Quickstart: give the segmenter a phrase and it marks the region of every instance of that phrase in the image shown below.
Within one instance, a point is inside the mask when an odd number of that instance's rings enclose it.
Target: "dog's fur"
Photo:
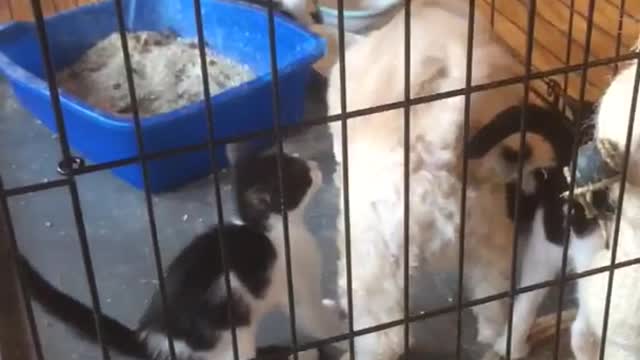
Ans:
[[[640,321],[638,315],[640,308],[640,292],[637,287],[640,282],[640,268],[633,266],[616,270],[613,283],[605,350],[605,358],[614,360],[623,359],[627,360],[640,359]],[[606,295],[609,272],[581,279],[578,284],[579,308],[577,318],[572,329],[572,347],[577,360],[590,360],[599,358],[600,339],[602,335]],[[634,114],[636,123],[634,124],[618,241],[616,262],[640,258],[640,135],[640,127],[637,122],[640,118],[640,106]],[[596,137],[611,140],[623,151],[625,148],[636,71],[636,65],[632,65],[620,71],[601,99],[596,120]],[[584,270],[610,265],[611,261],[612,249],[600,248],[585,266]],[[621,187],[617,184],[610,188],[609,197],[616,200]],[[611,220],[607,227],[612,231],[615,225]],[[608,239],[612,240],[612,233],[608,233]]]
[[[534,134],[540,135],[547,142],[553,153],[556,164],[552,167],[525,173],[520,189],[515,179],[506,185],[507,198],[506,203],[508,217],[518,225],[517,245],[522,248],[519,263],[522,268],[518,278],[518,287],[528,286],[551,279],[560,271],[566,219],[563,200],[560,195],[569,188],[563,173],[563,167],[569,165],[574,138],[574,134],[569,119],[557,109],[529,104],[526,108],[528,122],[526,126],[527,136]],[[498,114],[494,120],[480,130],[471,138],[467,147],[467,153],[470,158],[483,158],[489,150],[502,152],[503,169],[511,168],[513,175],[517,175],[518,158],[522,155],[524,164],[531,166],[531,161],[536,159],[537,148],[531,148],[528,143],[521,155],[518,147],[514,148],[504,144],[497,146],[506,138],[519,134],[521,122],[522,106],[515,106]],[[518,295],[514,307],[514,320],[512,332],[510,358],[517,359],[525,357],[529,351],[527,337],[537,314],[538,309],[548,289],[547,288]],[[506,327],[493,349],[500,355],[506,355],[507,347],[508,329]],[[585,219],[580,219],[582,228],[590,228]],[[520,197],[517,215],[515,211],[515,202],[518,195]]]
[[[404,172],[403,151],[403,110],[393,110],[348,120],[348,167],[351,232],[353,310],[355,329],[399,319],[403,314],[403,182]],[[419,260],[424,257],[433,265],[457,266],[461,187],[462,131],[464,115],[464,96],[459,96],[412,107],[410,111],[411,126],[409,175],[410,185],[410,253],[409,264],[411,275],[415,275]],[[501,152],[492,152],[482,159],[470,161],[467,194],[465,281],[468,297],[476,298],[507,290],[509,283],[513,229],[504,207],[494,205],[504,203],[504,184],[513,178],[503,176],[513,170],[503,168],[498,158]],[[467,22],[467,3],[455,1],[416,0],[412,2],[410,90],[412,98],[464,87],[466,74]],[[350,111],[402,100],[404,95],[404,11],[400,11],[391,22],[350,47],[346,54],[346,110]],[[506,49],[495,41],[484,19],[476,15],[473,57],[472,84],[481,84],[523,74],[522,70]],[[470,125],[472,134],[492,120],[497,113],[520,102],[522,93],[521,84],[475,93],[471,97]],[[399,327],[356,338],[357,359],[394,359],[403,352],[403,328]],[[339,164],[335,179],[340,191],[340,208],[337,224],[341,258],[339,266],[339,289],[342,305],[346,309],[347,292],[342,199],[344,195],[340,122],[330,125],[334,143],[334,153]],[[506,302],[497,301],[473,308],[478,318],[478,340],[491,343],[496,340],[506,321]],[[329,114],[335,114],[341,111],[339,65],[335,65],[330,74],[328,94]],[[528,141],[540,158],[535,167],[554,162],[549,151],[536,135],[530,135]],[[505,141],[515,148],[520,144],[515,136]]]

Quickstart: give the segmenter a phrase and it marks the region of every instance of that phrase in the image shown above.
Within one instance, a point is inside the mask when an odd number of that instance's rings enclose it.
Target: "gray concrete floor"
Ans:
[[[145,204],[144,194],[115,177],[107,170],[78,177],[78,184],[88,239],[90,244],[103,311],[133,327],[156,285],[149,225]],[[20,248],[55,285],[85,302],[91,303],[82,265],[78,239],[68,191],[61,188],[10,198],[10,210]],[[60,152],[57,139],[41,124],[17,105],[6,83],[0,79],[0,172],[8,188],[57,178],[56,167]],[[285,150],[319,162],[322,169],[325,183],[306,216],[308,225],[321,244],[325,266],[324,280],[327,296],[334,297],[336,269],[335,222],[337,211],[336,189],[331,178],[335,166],[327,126],[317,126],[286,140]],[[172,192],[152,196],[164,265],[198,232],[213,224],[216,218],[212,178],[206,178]],[[50,318],[36,307],[40,334],[47,360],[100,359],[97,347],[83,342],[60,323]],[[419,323],[412,327],[419,347],[430,350],[418,358],[439,359],[455,359],[456,315],[450,314]],[[455,297],[455,274],[427,274],[412,291],[413,303],[418,310],[431,310],[450,304]],[[282,314],[275,314],[262,325],[259,339],[262,344],[288,342],[288,323]],[[475,322],[469,312],[464,311],[463,342],[466,359],[480,359],[485,349],[475,343]],[[321,89],[310,89],[307,111],[316,114],[323,112]],[[223,175],[223,195],[226,218],[234,213],[229,195],[230,185],[227,177]]]

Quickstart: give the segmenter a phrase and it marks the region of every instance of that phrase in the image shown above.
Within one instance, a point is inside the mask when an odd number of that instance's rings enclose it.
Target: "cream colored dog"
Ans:
[[[348,120],[348,163],[354,326],[359,329],[399,319],[403,317],[403,245],[403,187],[404,165],[408,166],[410,183],[410,249],[409,268],[413,276],[420,260],[425,259],[432,265],[456,268],[458,261],[461,192],[462,136],[464,113],[464,96],[459,96],[410,107],[409,165],[403,162],[403,109],[397,109]],[[504,183],[513,179],[514,170],[502,167],[499,151],[492,151],[483,159],[470,161],[467,194],[465,256],[465,284],[467,297],[477,298],[507,290],[509,286],[513,227],[506,215]],[[410,92],[412,98],[463,88],[466,76],[466,64],[468,3],[459,1],[413,0],[411,12],[411,45]],[[404,11],[400,11],[387,25],[354,44],[346,51],[346,109],[351,111],[404,100]],[[476,20],[473,53],[472,84],[481,84],[521,75],[522,69],[505,48],[496,42],[484,19],[478,13]],[[472,133],[490,121],[499,112],[520,102],[523,94],[521,84],[475,93],[471,97],[470,125]],[[403,326],[355,338],[356,358],[364,360],[395,360],[404,350]],[[330,125],[338,168],[334,179],[340,190],[340,211],[337,221],[340,255],[338,286],[342,308],[347,309],[346,255],[344,245],[343,170],[341,123],[334,123]],[[504,300],[472,308],[478,319],[478,341],[494,343],[505,327],[506,309]],[[340,71],[337,63],[330,72],[328,95],[329,114],[341,113]],[[534,167],[547,165],[554,160],[538,137],[529,134],[526,141],[534,150],[534,158],[526,165]],[[519,136],[508,137],[505,143],[518,150]]]

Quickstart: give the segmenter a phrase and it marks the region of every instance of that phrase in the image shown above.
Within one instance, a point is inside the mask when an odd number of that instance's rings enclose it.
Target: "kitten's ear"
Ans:
[[[245,194],[245,199],[249,205],[255,209],[264,210],[268,210],[271,206],[271,200],[272,202],[271,196],[268,191],[261,186],[256,186],[249,189]]]

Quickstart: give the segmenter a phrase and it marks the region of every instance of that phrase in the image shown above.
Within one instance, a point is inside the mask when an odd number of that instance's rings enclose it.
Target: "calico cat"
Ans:
[[[176,357],[181,360],[233,360],[231,325],[236,325],[240,360],[256,357],[256,327],[267,313],[279,308],[288,313],[288,297],[284,250],[284,240],[276,155],[262,155],[241,161],[235,169],[235,194],[241,222],[218,225],[199,235],[179,253],[167,268],[165,279],[168,310],[166,323],[174,340]],[[332,301],[322,301],[320,254],[315,240],[303,224],[303,212],[310,198],[315,194],[321,183],[321,174],[316,164],[284,154],[282,158],[282,173],[284,188],[284,209],[288,214],[296,317],[311,336],[322,338],[336,335],[343,329],[338,308]],[[134,330],[106,315],[102,315],[103,336],[108,346],[121,353],[143,359],[169,359],[170,355],[160,294],[156,291],[139,322],[138,328]],[[21,265],[28,278],[33,298],[49,313],[74,328],[82,336],[93,342],[97,341],[92,309],[52,286],[21,256]],[[229,298],[225,287],[220,247],[221,234],[225,240],[232,292]],[[312,350],[300,354],[301,359],[313,358],[316,352]],[[230,303],[232,317],[228,316],[227,308]]]
[[[522,265],[518,283],[519,288],[550,280],[558,274],[561,268],[564,234],[567,225],[571,226],[570,256],[579,272],[583,261],[602,245],[597,229],[597,222],[586,217],[583,209],[578,203],[574,203],[570,220],[567,211],[568,202],[560,196],[570,188],[562,169],[570,165],[572,147],[576,137],[567,116],[554,109],[530,104],[528,108],[527,139],[533,134],[542,137],[551,150],[555,165],[548,167],[538,168],[531,163],[537,154],[527,141],[522,154],[525,168],[522,187],[518,188],[515,180],[507,184],[506,208],[511,220],[519,223],[518,239],[524,246]],[[495,120],[479,130],[469,142],[468,151],[470,158],[484,157],[489,151],[501,151],[503,164],[498,165],[515,173],[521,155],[518,148],[502,144],[506,139],[515,137],[519,140],[521,106],[517,106],[506,110],[497,116]],[[529,351],[527,337],[547,288],[518,295],[514,306],[511,352],[512,359],[525,357]],[[494,345],[494,350],[501,355],[506,353],[507,328]],[[520,196],[518,216],[515,216],[515,199],[519,192]],[[594,104],[589,103],[585,113],[590,117],[594,111]],[[569,114],[576,114],[575,103],[569,102]]]

